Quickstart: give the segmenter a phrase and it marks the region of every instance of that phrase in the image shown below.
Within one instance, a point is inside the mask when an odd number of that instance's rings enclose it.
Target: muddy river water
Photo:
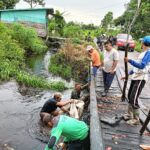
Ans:
[[[31,94],[27,93],[22,95],[19,91],[19,87],[15,81],[10,81],[0,85],[0,150],[43,150],[45,146],[45,144],[48,140],[49,137],[48,134],[49,129],[47,129],[43,128],[39,120],[39,113],[42,106],[45,101],[52,96],[55,91],[46,90],[42,91],[39,91]],[[41,75],[45,77],[49,80],[59,80],[63,81],[71,87],[73,86],[73,81],[69,82],[67,82],[59,77],[54,77],[50,74],[49,74],[47,70],[48,70],[49,59],[52,53],[48,52],[47,51],[46,55],[30,58],[29,57],[27,65],[29,66],[29,70],[33,72],[33,73],[37,75]],[[71,89],[63,92],[62,91],[63,97],[63,99],[67,99],[70,97]]]

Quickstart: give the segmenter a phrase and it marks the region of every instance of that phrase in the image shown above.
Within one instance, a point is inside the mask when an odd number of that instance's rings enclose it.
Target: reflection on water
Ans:
[[[27,65],[31,70],[34,74],[39,75],[43,73],[45,68],[44,67],[44,60],[43,62],[44,55],[40,55],[36,56],[27,58],[26,65],[27,63]]]
[[[39,114],[41,108],[46,100],[53,96],[53,95],[55,91],[51,91],[47,90],[39,92],[35,92],[35,94],[31,95],[27,93],[29,95],[24,95],[24,96],[19,93],[18,86],[15,81],[11,81],[0,85],[0,150],[43,150],[45,146],[45,142],[47,142],[49,137],[49,129],[47,128],[43,128],[43,127],[40,121]],[[32,72],[37,75],[42,75],[46,76],[48,80],[53,81],[51,80],[63,81],[69,84],[70,84],[70,83],[63,80],[61,78],[55,77],[48,73],[48,69],[49,59],[52,53],[48,52],[47,51],[46,55],[43,55],[32,58],[28,58],[28,59],[27,63]],[[63,95],[63,99],[69,99],[70,97],[71,90],[67,90],[62,93]],[[73,80],[71,83],[72,84],[73,84]]]
[[[48,67],[50,62],[50,58],[52,54],[49,50],[46,54],[32,57],[27,59],[27,65],[32,72],[37,75],[41,75],[47,78],[49,82],[50,81],[51,82],[56,81],[60,81],[64,82],[67,87],[72,88],[74,84],[74,81],[73,80],[69,81],[67,81],[61,78],[62,77],[55,76],[50,73],[49,74]]]
[[[41,121],[40,118],[39,113],[39,109],[35,110],[37,111],[32,112],[31,116],[30,117],[29,122],[27,126],[27,129],[29,133],[29,135],[36,139],[37,139],[44,143],[47,143],[49,139],[49,133],[50,129],[44,126]]]
[[[45,101],[46,101],[51,97],[52,97],[55,91],[44,91],[38,95],[32,96],[29,95],[23,96],[18,92],[18,85],[13,81],[0,85],[0,117],[0,150],[6,150],[6,147],[3,145],[6,144],[10,147],[14,148],[14,150],[40,150],[44,149],[45,145],[45,144],[48,140],[49,136],[49,129],[47,128],[43,128],[43,126],[40,121],[39,113]],[[71,90],[67,90],[62,93],[63,95],[63,99],[69,99],[70,97]]]

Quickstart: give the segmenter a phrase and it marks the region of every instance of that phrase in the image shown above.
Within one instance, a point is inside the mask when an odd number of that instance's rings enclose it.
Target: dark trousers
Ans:
[[[67,143],[67,150],[90,150],[90,140],[89,133],[88,131],[88,136],[83,140],[78,140]]]
[[[133,108],[138,109],[139,107],[138,98],[140,94],[141,93],[143,88],[144,88],[145,82],[145,80],[131,80],[130,89],[129,87],[128,95],[128,99],[130,104],[131,104]]]
[[[82,150],[83,146],[83,145],[82,141],[76,141],[68,143],[67,150]]]
[[[104,86],[104,90],[107,90],[108,91],[111,85],[113,80],[116,73],[114,72],[113,74],[109,73],[108,73],[103,70],[103,78]]]

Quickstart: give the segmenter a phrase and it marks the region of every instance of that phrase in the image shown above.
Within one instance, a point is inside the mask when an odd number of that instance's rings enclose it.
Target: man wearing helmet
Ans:
[[[135,61],[126,57],[125,58],[125,62],[129,62],[133,67],[133,71],[132,69],[129,74],[132,75],[132,78],[128,94],[129,105],[128,108],[128,113],[123,117],[130,120],[127,121],[128,124],[134,125],[139,124],[139,110],[140,106],[139,105],[138,98],[144,87],[146,82],[148,79],[148,74],[150,70],[150,36],[145,36],[142,41],[142,48],[143,52],[139,55],[138,59]]]

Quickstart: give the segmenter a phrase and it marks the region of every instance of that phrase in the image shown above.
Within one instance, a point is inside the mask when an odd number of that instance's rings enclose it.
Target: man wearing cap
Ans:
[[[144,87],[145,84],[148,79],[148,74],[150,70],[150,36],[145,36],[143,39],[142,44],[142,48],[143,52],[139,55],[138,59],[135,61],[126,57],[125,58],[125,62],[129,62],[133,67],[133,71],[132,69],[129,74],[132,75],[132,78],[128,94],[129,104],[128,109],[128,113],[124,117],[128,119],[127,123],[133,125],[139,124],[139,110],[140,106],[139,105],[138,98],[141,92]]]
[[[92,62],[93,69],[93,73],[94,77],[96,77],[97,69],[101,66],[101,62],[100,57],[98,51],[94,49],[92,45],[88,45],[86,50],[87,50],[91,58]]]

